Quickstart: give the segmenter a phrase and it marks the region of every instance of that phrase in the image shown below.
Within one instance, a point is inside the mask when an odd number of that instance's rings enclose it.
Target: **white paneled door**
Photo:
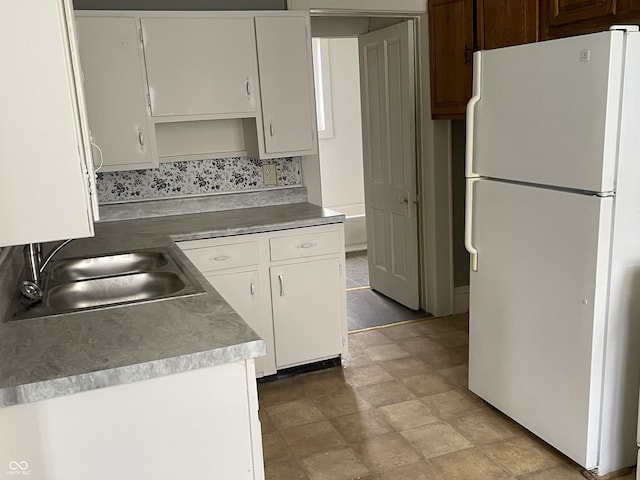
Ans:
[[[419,309],[417,216],[415,125],[415,86],[413,40],[413,22],[407,21],[359,37],[359,52],[363,133],[364,178],[370,284],[372,288],[412,309]]]

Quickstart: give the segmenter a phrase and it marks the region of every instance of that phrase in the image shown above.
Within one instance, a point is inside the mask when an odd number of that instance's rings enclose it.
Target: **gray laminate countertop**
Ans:
[[[208,283],[173,241],[218,237],[344,222],[344,215],[307,203],[291,204],[97,223],[95,237],[76,240],[64,248],[55,258],[102,254],[162,246],[167,246],[201,284],[205,293],[42,318],[0,322],[0,407],[42,400],[84,391],[159,377],[170,374],[258,357],[265,354],[265,344]]]

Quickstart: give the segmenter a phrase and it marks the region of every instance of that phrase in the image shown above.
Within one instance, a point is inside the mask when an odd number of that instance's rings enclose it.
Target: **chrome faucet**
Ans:
[[[27,279],[21,282],[19,287],[21,294],[30,301],[34,303],[40,302],[44,296],[44,291],[42,287],[42,273],[53,257],[65,246],[74,239],[68,239],[61,242],[51,250],[43,260],[42,255],[42,243],[32,243],[25,245],[24,250],[25,267],[27,274]]]

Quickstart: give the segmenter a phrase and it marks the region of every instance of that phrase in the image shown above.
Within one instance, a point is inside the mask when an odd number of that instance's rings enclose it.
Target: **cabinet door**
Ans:
[[[550,4],[549,15],[549,24],[553,26],[595,19],[609,15],[614,13],[614,0],[546,0]]]
[[[538,0],[477,0],[477,23],[478,49],[491,49],[534,42],[538,40],[538,21],[539,15]]]
[[[258,269],[248,271],[232,273],[223,272],[204,275],[209,282],[253,330],[264,339],[267,346],[267,356],[255,359],[257,378],[267,374],[275,373],[273,347],[266,339],[263,322],[263,312],[261,308],[261,295]]]
[[[617,9],[617,14],[625,15],[628,14],[635,14],[634,19],[636,23],[640,22],[640,19],[638,19],[637,15],[640,14],[640,0],[618,0]]]
[[[256,98],[254,94],[256,83],[256,59],[253,30],[250,18],[142,18],[145,57],[151,101],[152,116],[192,115],[227,116],[256,116]]]
[[[264,137],[264,150],[266,154],[291,155],[305,152],[312,153],[316,151],[316,127],[312,67],[311,46],[307,28],[307,17],[301,16],[277,17],[258,17],[255,20],[262,112],[262,129]]]
[[[464,119],[466,104],[471,96],[472,76],[473,38],[473,0],[430,0],[429,7],[431,95],[432,117],[436,119]]]
[[[0,62],[2,69],[0,96],[0,205],[0,246],[93,236],[93,213],[89,185],[93,180],[90,149],[87,132],[81,81],[73,28],[73,10],[70,0],[3,0],[0,4]]]
[[[134,18],[78,17],[76,21],[78,30],[80,55],[84,76],[84,83],[89,121],[93,141],[101,148],[103,156],[103,171],[125,170],[147,168],[158,166],[157,157],[153,156],[147,110],[147,95],[143,71],[143,57],[139,40],[138,20]]]
[[[340,261],[336,258],[271,267],[271,283],[276,359],[277,368],[282,368],[337,356],[342,352],[342,323],[341,282]]]

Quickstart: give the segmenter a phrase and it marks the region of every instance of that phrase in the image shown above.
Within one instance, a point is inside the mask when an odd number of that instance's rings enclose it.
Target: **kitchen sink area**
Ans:
[[[125,305],[133,303],[155,301],[178,297],[204,293],[204,289],[167,247],[152,248],[106,255],[72,258],[53,261],[43,273],[44,297],[41,302],[31,304],[17,294],[13,302],[12,315],[8,316],[8,321],[36,318],[87,310]]]

